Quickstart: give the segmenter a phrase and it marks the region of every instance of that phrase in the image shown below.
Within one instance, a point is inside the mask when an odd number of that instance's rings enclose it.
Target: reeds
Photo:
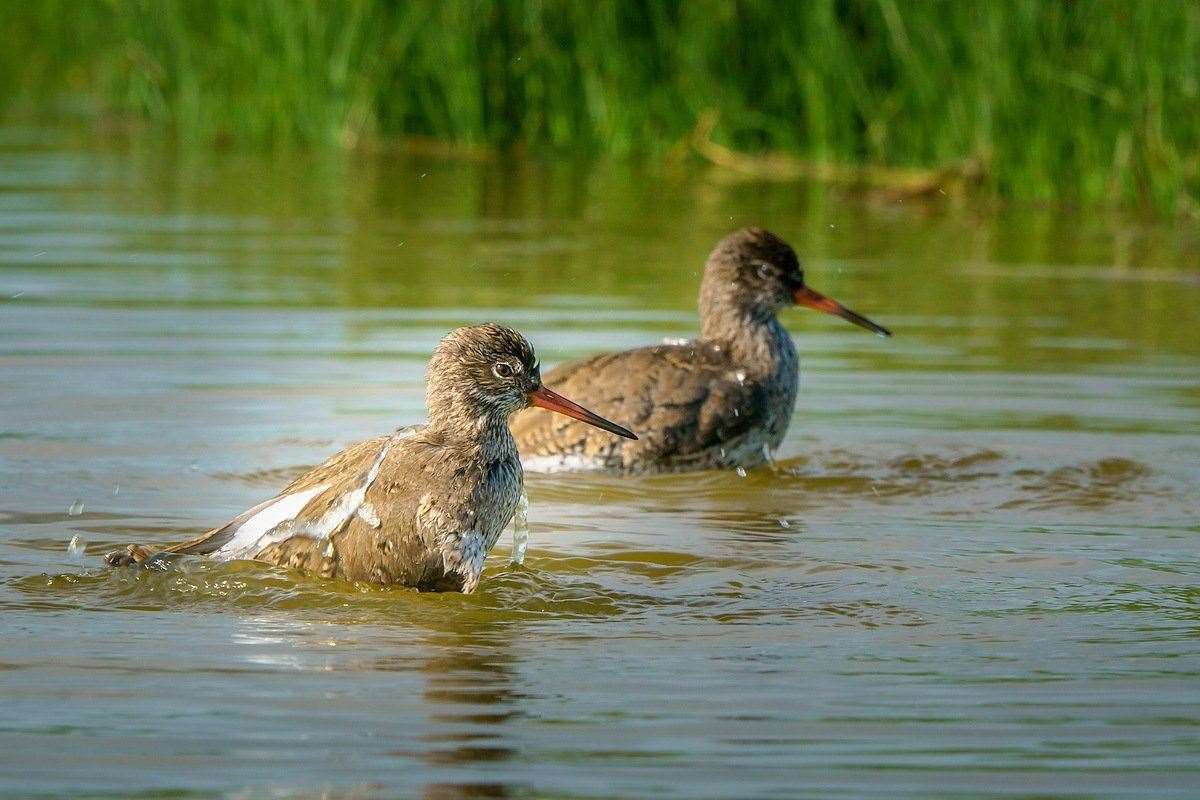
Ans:
[[[1200,193],[1200,4],[1186,0],[1007,0],[948,2],[885,0],[693,0],[590,3],[567,0],[482,0],[466,3],[293,0],[45,0],[0,3],[0,25],[8,45],[0,55],[0,92],[11,114],[82,108],[91,117],[126,121],[197,144],[221,142],[350,146],[418,135],[466,145],[511,146],[626,156],[662,155],[690,137],[700,119],[717,119],[712,140],[743,155],[779,151],[811,163],[939,170],[962,163],[978,164],[984,189],[1011,198],[1195,210]]]

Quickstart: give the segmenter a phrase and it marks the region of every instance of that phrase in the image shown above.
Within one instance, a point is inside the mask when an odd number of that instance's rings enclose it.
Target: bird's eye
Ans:
[[[773,273],[773,268],[768,264],[764,262],[758,262],[755,267],[756,274],[759,279],[765,280],[771,277]]]
[[[515,373],[513,366],[507,362],[498,362],[493,367],[493,373],[499,378],[505,379],[512,378]]]

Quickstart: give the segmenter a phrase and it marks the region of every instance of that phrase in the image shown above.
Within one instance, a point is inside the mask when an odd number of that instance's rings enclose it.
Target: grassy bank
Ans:
[[[469,3],[324,2],[320,0],[109,0],[44,0],[34,3],[0,2],[0,22],[8,45],[0,55],[0,93],[11,116],[77,114],[178,137],[182,142],[346,146],[395,137],[424,136],[462,144],[557,149],[618,155],[661,155],[689,137],[700,119],[714,120],[711,140],[742,155],[777,151],[818,164],[937,168],[968,161],[979,165],[984,189],[1004,197],[1195,210],[1200,193],[1200,4],[1178,0],[1066,3],[1055,0],[972,2],[701,0],[678,2],[581,3],[568,0],[485,0]]]

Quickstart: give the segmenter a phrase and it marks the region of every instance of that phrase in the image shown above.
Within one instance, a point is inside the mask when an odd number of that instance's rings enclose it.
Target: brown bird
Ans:
[[[543,378],[548,386],[577,397],[600,413],[620,419],[640,431],[637,441],[626,441],[531,409],[513,419],[512,430],[526,468],[547,471],[585,469],[633,473],[759,466],[782,441],[793,413],[798,387],[798,356],[790,335],[776,317],[777,310],[796,304],[833,314],[886,338],[891,332],[806,286],[795,251],[777,235],[752,227],[731,234],[720,241],[708,258],[699,295],[700,336],[683,344],[665,344],[600,355],[554,368]]]
[[[474,591],[486,557],[516,509],[522,491],[523,472],[508,420],[516,411],[534,405],[563,414],[631,440],[634,434],[544,387],[532,347],[519,332],[492,324],[456,329],[440,341],[429,363],[427,385],[428,425],[403,429],[353,445],[292,482],[282,493],[196,539],[165,548],[132,545],[104,557],[112,567],[178,554],[203,554],[222,560],[251,559],[331,577],[382,584],[398,584],[426,590]]]

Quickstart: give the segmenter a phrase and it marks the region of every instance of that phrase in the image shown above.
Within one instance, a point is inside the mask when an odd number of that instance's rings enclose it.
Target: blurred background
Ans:
[[[517,152],[662,159],[697,156],[774,178],[821,177],[834,182],[930,191],[964,183],[1001,198],[1128,206],[1195,215],[1200,188],[1200,10],[1194,2],[1008,0],[992,3],[907,3],[896,0],[726,0],[582,3],[554,0],[407,3],[364,0],[330,4],[316,0],[166,0],[43,0],[0,4],[6,46],[0,54],[0,96],[7,119],[72,121],[100,135],[129,139],[165,136],[183,146],[304,146],[358,150],[416,141],[456,147],[463,153]]]
[[[1200,3],[1043,1],[321,2],[314,0],[0,0],[0,698],[0,795],[8,797],[478,797],[1189,798],[1200,784],[1200,524]],[[759,469],[627,479],[590,475],[528,475],[531,547],[523,566],[510,565],[508,537],[497,546],[476,595],[435,595],[326,582],[258,565],[187,562],[169,570],[105,570],[99,554],[128,542],[177,542],[233,517],[348,443],[423,419],[427,354],[450,327],[494,319],[526,332],[545,364],[695,334],[699,273],[715,241],[746,224],[771,228],[797,247],[809,283],[895,331],[886,341],[824,314],[782,312],[802,357],[801,399],[775,463]]]

